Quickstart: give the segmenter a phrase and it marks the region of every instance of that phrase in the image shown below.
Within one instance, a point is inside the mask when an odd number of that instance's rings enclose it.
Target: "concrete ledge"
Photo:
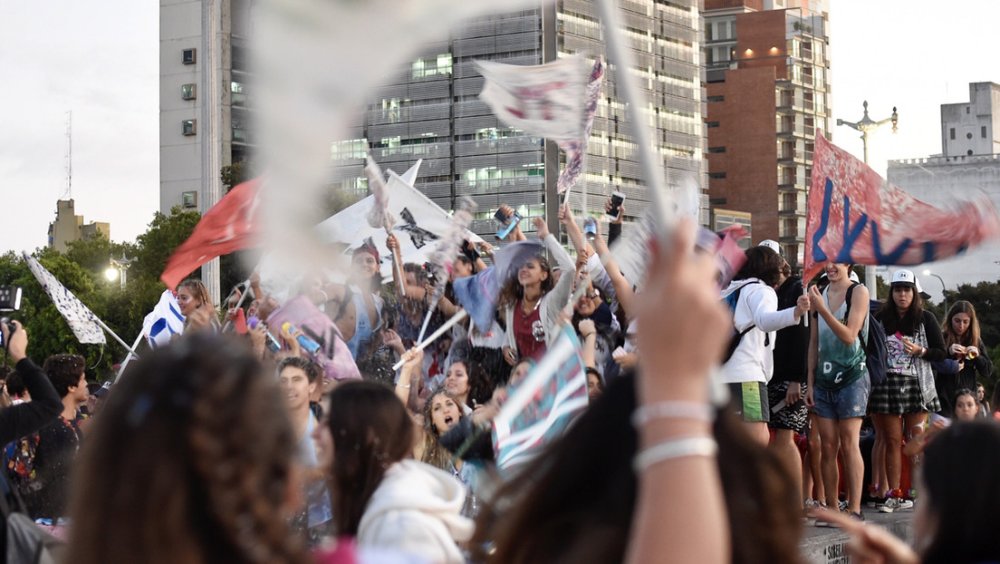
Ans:
[[[846,548],[849,537],[837,528],[824,528],[807,525],[801,547],[804,560],[814,564],[845,564],[850,562]],[[911,544],[913,540],[913,509],[890,514],[879,513],[873,509],[866,509],[864,514],[867,521],[884,527],[897,536]]]

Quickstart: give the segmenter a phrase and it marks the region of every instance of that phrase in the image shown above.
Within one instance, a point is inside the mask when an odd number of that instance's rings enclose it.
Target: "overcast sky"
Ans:
[[[73,190],[77,212],[87,219],[111,222],[113,240],[131,240],[144,231],[158,205],[158,3],[147,0],[102,0],[98,2],[0,0],[0,161],[0,210],[4,210],[0,250],[32,250],[46,244],[47,224],[54,218],[55,202],[66,193],[66,112],[73,110]],[[1000,70],[994,60],[1000,38],[993,28],[1000,19],[1000,1],[970,0],[946,4],[928,0],[831,0],[832,117],[855,121],[861,118],[863,99],[868,99],[873,120],[888,117],[894,104],[899,108],[900,130],[894,136],[887,127],[873,135],[870,150],[872,165],[884,175],[886,159],[920,157],[940,152],[939,104],[968,101],[969,81],[1000,81]],[[834,142],[860,156],[862,144],[853,130],[834,127]]]

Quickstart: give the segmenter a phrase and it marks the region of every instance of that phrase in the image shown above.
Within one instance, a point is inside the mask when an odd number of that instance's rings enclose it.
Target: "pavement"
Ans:
[[[851,561],[846,552],[847,535],[835,528],[816,527],[808,523],[804,531],[804,537],[801,544],[804,561],[814,564],[845,564]],[[913,540],[913,509],[888,514],[880,513],[873,509],[865,508],[863,512],[867,522],[874,523],[889,529],[892,533],[911,544]]]

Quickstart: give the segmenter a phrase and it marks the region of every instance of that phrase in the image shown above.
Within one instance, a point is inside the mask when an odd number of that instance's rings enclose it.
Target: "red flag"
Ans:
[[[975,201],[960,201],[950,210],[938,209],[913,197],[898,187],[888,184],[872,169],[845,151],[828,142],[821,132],[817,131],[808,207],[804,273],[804,279],[813,278],[827,262],[870,265],[916,265],[957,255],[1000,234],[1000,215],[987,197]]]
[[[160,278],[167,287],[173,290],[190,273],[213,258],[251,246],[258,231],[257,211],[258,205],[257,195],[260,181],[255,179],[240,184],[230,190],[225,196],[203,215],[190,237],[173,252]]]

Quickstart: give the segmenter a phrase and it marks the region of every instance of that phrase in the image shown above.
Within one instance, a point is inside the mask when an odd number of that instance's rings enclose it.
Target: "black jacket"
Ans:
[[[773,373],[771,382],[792,382],[807,383],[807,362],[809,342],[809,330],[801,319],[798,324],[786,327],[777,331],[773,353]],[[776,290],[779,311],[796,305],[797,300],[803,293],[803,286],[800,277],[790,277]]]

